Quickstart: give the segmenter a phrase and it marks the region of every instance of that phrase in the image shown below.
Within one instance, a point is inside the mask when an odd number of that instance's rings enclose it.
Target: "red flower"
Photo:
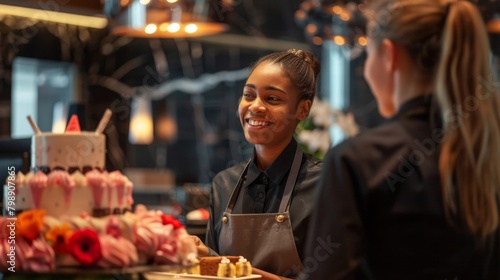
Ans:
[[[98,236],[96,232],[90,229],[76,230],[71,237],[68,242],[69,251],[73,257],[77,260],[83,265],[87,266],[91,266],[95,264],[100,260],[102,256],[101,247]]]
[[[163,225],[165,225],[172,224],[174,229],[175,230],[180,228],[184,228],[184,226],[180,221],[176,219],[171,216],[167,215],[161,215],[161,217]]]

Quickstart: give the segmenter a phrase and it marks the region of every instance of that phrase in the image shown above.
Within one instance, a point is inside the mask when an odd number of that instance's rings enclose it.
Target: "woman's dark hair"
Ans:
[[[321,66],[319,60],[309,51],[291,49],[287,51],[271,53],[259,59],[256,63],[251,66],[251,73],[259,65],[264,62],[267,62],[280,65],[286,75],[294,87],[300,92],[300,96],[299,100],[309,100],[313,101],[315,96],[317,81]]]

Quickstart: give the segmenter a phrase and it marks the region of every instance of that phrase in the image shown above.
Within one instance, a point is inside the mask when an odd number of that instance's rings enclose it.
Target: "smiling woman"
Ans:
[[[199,241],[199,255],[216,255],[243,256],[251,262],[254,268],[253,273],[259,273],[266,279],[284,279],[280,277],[295,277],[302,269],[303,249],[307,224],[312,207],[313,190],[318,177],[322,162],[310,155],[302,152],[293,136],[298,123],[308,117],[315,94],[317,78],[320,70],[319,62],[309,51],[289,50],[268,55],[257,61],[252,68],[243,90],[242,98],[239,105],[239,115],[246,139],[255,146],[252,158],[223,171],[214,178],[209,208],[210,216],[206,241],[208,248]]]

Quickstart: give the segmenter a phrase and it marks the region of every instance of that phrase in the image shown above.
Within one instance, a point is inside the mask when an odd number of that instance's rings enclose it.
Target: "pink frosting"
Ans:
[[[75,186],[75,183],[73,179],[68,172],[60,170],[56,170],[51,172],[48,176],[48,185],[51,186],[57,186],[57,185],[63,188],[64,194],[64,200],[66,204],[69,204],[71,199],[71,195],[72,191]]]
[[[101,208],[103,207],[102,202],[104,194],[104,192],[108,184],[106,177],[101,173],[98,171],[94,169],[86,173],[85,176],[87,180],[87,184],[92,188],[94,201],[96,206],[96,208]]]
[[[163,227],[163,225],[159,223],[152,223],[148,224],[137,225],[134,229],[134,244],[137,248],[141,262],[144,263],[148,261],[153,258],[160,244],[159,235],[160,237]]]
[[[125,190],[125,186],[127,179],[120,171],[114,171],[109,174],[110,185],[116,188],[118,197],[118,205],[119,207],[123,207],[124,198]]]
[[[10,253],[10,246],[12,246],[8,244],[8,239],[6,238],[1,238],[0,241],[0,271],[7,271],[7,270],[10,266],[10,264],[6,262],[10,261],[10,256],[6,255]],[[15,271],[19,270],[17,262],[17,256],[15,265],[16,263]]]
[[[144,212],[138,215],[138,220],[140,224],[144,224],[157,223],[162,224],[161,216],[158,212],[151,210],[150,211]]]
[[[102,259],[98,262],[98,266],[105,268],[115,267],[119,267],[119,268],[132,266],[138,264],[138,256],[137,251],[133,244],[129,241],[121,237],[117,238],[110,235],[101,235],[99,238],[102,250]]]
[[[55,268],[55,254],[51,246],[42,238],[36,238],[30,246],[24,238],[16,238],[16,254],[15,258],[16,266],[15,270],[17,271],[24,270],[22,271],[45,272],[53,271]],[[7,243],[7,239],[1,240],[1,254],[0,258],[3,267],[6,256],[9,251],[11,245]]]
[[[32,196],[34,207],[36,209],[40,208],[41,199],[44,191],[47,186],[47,182],[48,180],[47,175],[40,171],[38,171],[29,182],[30,191]]]
[[[120,223],[116,217],[114,216],[110,216],[106,225],[106,233],[116,238],[120,237],[122,232]]]
[[[12,230],[8,227],[13,221],[15,224],[15,221],[9,220],[5,217],[0,216],[0,240],[6,238],[8,238],[10,235],[10,230]],[[12,228],[15,229],[15,226]]]
[[[32,244],[32,249],[31,253],[27,257],[26,262],[23,266],[25,270],[37,272],[47,272],[55,270],[55,254],[51,246],[42,238],[37,238],[39,239],[34,240]]]
[[[159,234],[160,245],[156,252],[155,257],[155,262],[159,264],[175,264],[179,263],[178,250],[181,245],[177,236],[173,228],[173,225],[170,224],[166,225],[162,225],[162,230]]]
[[[162,243],[162,236],[171,232],[165,232],[165,228],[162,222],[160,214],[156,211],[149,211],[141,205],[138,205],[135,210],[138,218],[137,223],[134,228],[134,243],[138,250],[141,263],[144,263],[155,257],[157,251]]]
[[[178,251],[180,245],[178,241],[179,240],[171,239],[169,241],[164,243],[160,245],[160,247],[156,252],[155,258],[155,262],[159,264],[179,264]]]
[[[127,200],[127,206],[131,206],[134,202],[132,195],[133,185],[133,183],[131,181],[127,180],[127,182],[125,186],[126,187],[125,189]]]

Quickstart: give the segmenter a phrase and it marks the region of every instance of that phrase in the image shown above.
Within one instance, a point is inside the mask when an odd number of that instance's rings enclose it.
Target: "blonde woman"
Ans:
[[[491,69],[488,37],[482,18],[473,3],[465,1],[424,0],[399,0],[389,1],[371,0],[368,9],[369,13],[367,57],[364,74],[377,101],[380,113],[389,119],[385,125],[363,133],[340,144],[326,155],[315,201],[317,205],[311,220],[304,273],[298,279],[460,279],[500,279],[499,207],[500,185],[500,100]]]

